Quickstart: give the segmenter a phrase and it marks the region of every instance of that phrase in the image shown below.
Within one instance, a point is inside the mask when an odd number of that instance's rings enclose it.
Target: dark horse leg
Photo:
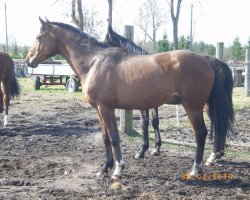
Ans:
[[[159,121],[158,112],[158,108],[153,108],[155,109],[151,109],[152,121],[152,125],[154,129],[155,135],[155,149],[150,153],[153,155],[158,156],[160,154],[161,140],[159,129]]]
[[[135,158],[143,158],[146,151],[147,149],[148,151],[149,145],[149,137],[148,133],[149,119],[149,110],[141,110],[140,113],[142,128],[142,135],[143,143],[141,148],[137,153],[135,156]]]
[[[0,84],[0,113],[2,113],[4,108],[4,106],[3,103],[4,105],[3,100],[3,94],[1,88],[1,81]]]
[[[115,113],[114,109],[112,109],[104,105],[101,105],[96,108],[98,108],[98,112],[101,124],[105,127],[105,130],[103,130],[104,140],[104,142],[106,146],[107,160],[106,162],[97,175],[102,174],[107,169],[112,166],[113,161],[112,152],[111,148],[113,147],[114,153],[114,160],[116,165],[115,170],[112,176],[113,179],[117,179],[117,178],[121,177],[125,162],[122,155],[120,145],[120,140],[117,126],[116,122]]]
[[[190,173],[191,176],[197,176],[202,170],[202,165],[204,150],[205,142],[207,134],[207,130],[204,121],[202,107],[201,110],[195,111],[187,111],[188,116],[195,132],[196,143],[196,145],[197,143],[195,156],[194,163],[192,170]]]
[[[100,176],[105,173],[108,173],[108,169],[111,168],[113,168],[114,161],[113,158],[112,149],[110,140],[108,136],[107,130],[106,130],[104,122],[97,109],[98,117],[99,115],[99,120],[102,132],[103,139],[106,149],[106,157],[107,159],[103,166],[102,166],[100,170],[97,174],[97,176]]]
[[[9,109],[10,97],[10,83],[6,82],[3,82],[4,93],[3,102],[4,100],[5,110],[4,123],[4,127],[7,125],[8,121],[8,113]]]

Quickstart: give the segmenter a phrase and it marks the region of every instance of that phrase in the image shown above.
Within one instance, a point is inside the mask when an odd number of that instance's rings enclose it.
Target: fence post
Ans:
[[[129,135],[131,135],[133,132],[133,111],[131,110],[120,110],[120,131],[125,133]],[[134,28],[133,26],[125,25],[125,29],[124,36],[130,40],[133,41],[134,39]]]
[[[223,60],[223,56],[224,44],[223,42],[219,42],[217,43],[216,52],[216,58],[221,59],[219,60]]]
[[[246,58],[245,73],[245,93],[247,97],[250,96],[250,41],[248,41],[248,45],[246,51]]]

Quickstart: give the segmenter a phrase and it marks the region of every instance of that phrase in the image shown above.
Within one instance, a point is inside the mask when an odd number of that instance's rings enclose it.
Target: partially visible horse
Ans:
[[[193,168],[190,174],[196,176],[201,172],[205,143],[207,132],[203,116],[203,107],[207,102],[209,106],[209,116],[214,128],[215,143],[214,144],[214,155],[220,154],[224,149],[226,136],[231,124],[230,116],[233,111],[221,83],[218,70],[205,58],[189,51],[174,51],[151,55],[132,55],[127,53],[124,49],[113,47],[101,42],[81,31],[69,25],[61,23],[40,20],[42,27],[34,45],[29,51],[26,59],[27,63],[30,67],[37,67],[40,62],[56,54],[60,54],[64,57],[81,80],[83,94],[86,101],[92,105],[96,110],[98,114],[103,136],[103,140],[106,148],[106,162],[99,171],[98,175],[108,172],[108,169],[112,167],[115,160],[116,167],[113,174],[112,178],[118,178],[122,175],[122,171],[124,167],[124,160],[121,152],[119,135],[114,112],[115,108],[124,109],[132,109],[145,110],[157,107],[165,103],[178,104],[182,104],[187,114],[195,132],[195,136],[197,144]]]
[[[104,42],[112,46],[117,47],[121,47],[125,49],[128,53],[138,55],[147,55],[150,53],[126,38],[114,32],[111,26],[109,26],[108,29]],[[149,135],[148,131],[149,123],[149,110],[140,110],[140,114],[142,126],[142,135],[143,143],[140,150],[136,153],[135,158],[143,158],[146,151],[148,150],[149,146]],[[161,140],[159,128],[159,124],[158,107],[155,108],[151,109],[150,108],[151,113],[151,117],[152,119],[151,123],[154,130],[155,136],[155,149],[150,153],[153,155],[160,155]]]
[[[125,49],[128,53],[138,55],[148,55],[149,53],[133,42],[113,31],[112,26],[108,26],[108,31],[105,38],[105,43],[115,47],[121,47]],[[220,75],[221,82],[231,108],[232,108],[232,95],[233,81],[232,74],[228,65],[224,62],[214,57],[204,55],[205,58],[208,59],[211,64],[219,71]],[[149,138],[148,134],[149,118],[149,110],[141,110],[142,132],[143,143],[141,148],[134,158],[143,158],[146,151],[149,147]],[[152,155],[159,155],[160,152],[161,140],[159,129],[159,125],[158,108],[153,108],[155,109],[151,109],[152,117],[152,125],[154,129],[155,135],[155,143],[156,149],[153,150]],[[212,162],[216,159],[224,155],[224,151],[220,153],[222,154],[215,156],[213,153],[208,160],[208,164]],[[233,122],[234,120],[234,114],[233,110],[230,114],[230,121]],[[211,127],[211,137],[212,135],[213,127]]]
[[[9,110],[10,98],[18,97],[20,94],[20,87],[15,76],[14,67],[14,63],[12,59],[8,54],[4,52],[0,52],[0,113],[4,113],[2,112],[5,111],[4,120],[4,125],[5,127],[8,123],[8,114]],[[1,82],[3,87],[3,93],[1,87],[1,86]]]

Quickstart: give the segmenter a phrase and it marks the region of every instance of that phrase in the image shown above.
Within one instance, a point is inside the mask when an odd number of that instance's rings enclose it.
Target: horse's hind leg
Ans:
[[[148,150],[149,146],[149,137],[148,133],[149,121],[149,110],[141,110],[140,113],[142,128],[142,135],[143,143],[141,148],[137,153],[135,156],[135,158],[144,158],[144,155],[147,150]]]
[[[195,132],[196,143],[197,143],[195,156],[194,163],[192,170],[190,173],[191,176],[197,176],[202,170],[202,165],[204,150],[206,137],[207,135],[207,131],[204,120],[202,110],[198,111],[187,111],[188,116],[191,123]]]
[[[159,121],[158,112],[158,108],[153,108],[155,109],[151,109],[152,121],[152,125],[154,129],[155,135],[155,147],[156,147],[151,153],[151,154],[156,156],[160,154],[161,140],[159,129]]]
[[[224,156],[224,150],[225,146],[226,138],[223,138],[223,141],[225,142],[220,142],[219,144],[218,139],[216,136],[214,138],[213,151],[207,160],[205,164],[205,165],[209,166],[216,162],[217,162],[217,160],[223,156]]]

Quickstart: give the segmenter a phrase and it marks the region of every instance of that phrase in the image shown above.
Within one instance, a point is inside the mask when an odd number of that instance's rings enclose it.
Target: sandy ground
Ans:
[[[128,137],[121,133],[121,146],[126,161],[126,165],[122,179],[118,181],[110,180],[111,172],[106,176],[98,178],[94,176],[105,159],[104,147],[96,113],[94,109],[84,103],[79,95],[44,92],[23,92],[21,97],[11,103],[9,127],[4,128],[0,125],[0,199],[137,199],[250,199],[250,156],[246,156],[250,149],[250,109],[239,110],[236,114],[236,127],[237,137],[231,137],[228,141],[227,155],[217,164],[210,167],[205,166],[203,175],[197,180],[187,180],[186,175],[193,165],[194,149],[186,144],[194,144],[194,135],[191,126],[186,124],[183,128],[173,125],[166,125],[175,122],[175,107],[163,105],[160,109],[160,120],[162,137],[164,141],[160,156],[152,157],[148,151],[145,158],[136,160],[134,156],[141,144],[140,136]],[[137,131],[140,132],[140,122],[139,113],[135,111],[134,120],[134,125]],[[181,121],[185,121],[185,112],[180,108]],[[169,141],[176,143],[181,142],[180,146],[169,144]],[[210,155],[209,149],[205,153],[205,160]],[[207,148],[211,147],[211,143],[207,140]],[[151,148],[155,145],[152,140]],[[116,115],[119,117],[119,110]]]

